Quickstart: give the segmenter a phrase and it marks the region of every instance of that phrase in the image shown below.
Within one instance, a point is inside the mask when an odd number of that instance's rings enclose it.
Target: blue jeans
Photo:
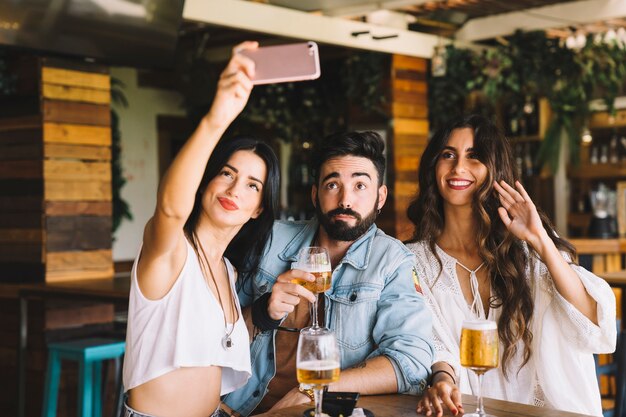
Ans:
[[[126,401],[124,403],[124,411],[122,416],[120,417],[154,417],[154,416],[142,413],[139,412],[133,409],[129,406],[128,405]],[[228,416],[228,414],[224,412],[218,407],[218,409],[210,416],[213,417],[219,417]]]

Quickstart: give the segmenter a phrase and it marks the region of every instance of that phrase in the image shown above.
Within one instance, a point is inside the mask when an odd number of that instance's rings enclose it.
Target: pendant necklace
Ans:
[[[219,303],[223,314],[224,322],[224,332],[225,334],[221,341],[222,347],[226,350],[230,350],[234,345],[231,336],[234,331],[235,325],[239,318],[239,312],[236,306],[235,296],[229,279],[229,286],[231,298],[231,306],[233,310],[237,310],[234,322],[229,326],[224,308],[224,304],[222,301],[221,294],[215,277],[205,252],[200,242],[200,247],[202,250],[204,256],[204,260],[209,270],[210,275],[215,286]],[[228,270],[222,257],[227,278],[229,277]],[[206,281],[206,273],[205,276]]]

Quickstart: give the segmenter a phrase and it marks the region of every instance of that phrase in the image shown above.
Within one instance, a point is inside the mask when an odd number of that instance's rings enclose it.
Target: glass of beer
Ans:
[[[315,417],[322,417],[322,401],[323,389],[331,383],[339,380],[340,368],[339,352],[335,336],[331,330],[324,328],[313,329],[311,328],[306,328],[301,330],[298,342],[296,359],[297,377],[298,382],[305,388],[312,388],[314,392],[315,408]]]
[[[311,305],[312,329],[320,329],[318,322],[318,294],[323,293],[329,289],[331,285],[331,279],[332,273],[330,259],[327,250],[322,247],[305,247],[299,251],[297,263],[294,265],[294,269],[299,269],[310,273],[315,276],[315,281],[311,282],[302,280],[294,280],[294,282],[303,286],[315,294],[315,302]]]
[[[481,417],[490,416],[484,412],[482,393],[482,383],[484,373],[491,369],[498,367],[499,359],[499,339],[496,322],[487,320],[469,320],[463,322],[462,327],[460,346],[460,360],[463,367],[469,368],[477,374],[478,378],[478,390],[477,394],[478,406],[475,413],[464,415],[468,417]]]

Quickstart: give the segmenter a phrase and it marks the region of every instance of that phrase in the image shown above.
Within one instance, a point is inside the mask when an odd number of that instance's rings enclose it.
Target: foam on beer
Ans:
[[[497,326],[496,322],[489,320],[467,320],[463,321],[462,328],[473,330],[496,330]]]
[[[314,371],[320,371],[338,369],[340,366],[339,362],[334,360],[311,360],[309,361],[303,361],[298,363],[297,368],[305,370]]]
[[[294,262],[293,264],[292,262],[292,269],[296,269],[311,273],[330,272],[331,268],[330,264],[319,264],[314,266],[298,264],[299,263]]]

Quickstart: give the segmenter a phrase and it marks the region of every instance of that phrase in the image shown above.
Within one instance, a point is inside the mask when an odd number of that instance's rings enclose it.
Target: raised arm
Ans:
[[[499,195],[502,206],[498,210],[500,216],[508,230],[518,238],[527,242],[535,250],[547,267],[557,290],[562,296],[592,322],[597,325],[598,321],[596,301],[589,295],[577,274],[563,257],[544,228],[533,202],[521,184],[516,182],[515,189],[502,180],[499,184],[495,181],[494,186]]]
[[[144,295],[152,299],[160,298],[166,294],[173,284],[185,261],[186,247],[183,228],[193,208],[196,193],[202,178],[208,160],[219,139],[230,124],[244,108],[252,88],[251,78],[254,72],[254,63],[236,51],[241,49],[258,47],[256,42],[246,42],[235,47],[232,58],[220,76],[215,97],[210,110],[203,118],[194,132],[179,152],[161,181],[158,192],[155,212],[145,227],[142,251],[138,267],[138,281]]]

